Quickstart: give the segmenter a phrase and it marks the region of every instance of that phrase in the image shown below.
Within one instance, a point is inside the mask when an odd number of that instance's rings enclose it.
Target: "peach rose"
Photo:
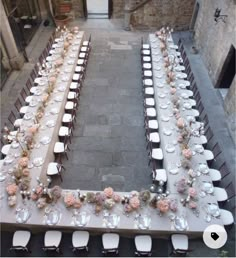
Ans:
[[[104,189],[104,193],[107,198],[112,198],[114,192],[112,188],[110,187],[108,187]]]
[[[64,48],[67,49],[69,47],[69,43],[66,41],[64,44]]]
[[[13,184],[11,184],[6,187],[6,190],[9,196],[10,194],[11,196],[16,194],[18,187],[14,182]]]
[[[157,207],[161,212],[165,213],[169,211],[169,201],[167,200],[159,200],[157,203]]]
[[[71,193],[69,193],[65,195],[64,200],[65,203],[67,207],[70,207],[74,205],[76,201],[76,200],[73,194]]]
[[[189,149],[184,149],[182,152],[183,156],[187,159],[191,159],[192,157],[192,151]]]
[[[129,202],[130,206],[134,209],[138,209],[140,205],[140,199],[139,201],[138,197],[134,196],[136,197],[132,197]]]
[[[179,129],[183,129],[185,124],[185,122],[183,118],[181,117],[179,118],[178,118],[177,122],[177,126]]]
[[[197,208],[197,203],[193,201],[191,201],[189,202],[189,206],[192,210],[193,209]]]
[[[34,125],[28,129],[28,132],[32,134],[35,134],[38,130],[38,125]]]
[[[50,77],[49,80],[50,83],[55,83],[56,82],[56,78],[54,77]]]
[[[8,203],[9,207],[12,207],[16,205],[16,201],[17,201],[16,195],[11,195],[13,196],[9,196],[8,199]]]
[[[194,198],[195,197],[197,196],[197,192],[195,188],[191,187],[188,189],[188,192],[189,196]]]
[[[18,164],[23,168],[28,166],[28,158],[27,157],[23,157],[19,160]]]
[[[82,204],[80,200],[76,200],[73,205],[74,208],[79,208],[83,205]]]
[[[171,93],[173,96],[176,92],[176,88],[174,88],[172,87],[170,93],[171,91]]]
[[[30,172],[28,168],[26,168],[22,170],[22,175],[27,177],[28,175],[29,177]]]

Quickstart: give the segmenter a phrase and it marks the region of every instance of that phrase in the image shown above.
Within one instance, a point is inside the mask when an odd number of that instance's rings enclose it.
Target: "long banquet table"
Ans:
[[[221,218],[212,218],[211,222],[206,222],[205,218],[206,214],[204,210],[204,206],[209,203],[217,203],[216,199],[214,195],[207,195],[204,197],[199,197],[198,204],[199,214],[194,213],[192,209],[183,206],[180,202],[182,196],[176,190],[175,182],[184,176],[184,172],[179,165],[180,161],[181,153],[176,141],[177,135],[175,120],[171,112],[171,97],[168,86],[165,81],[165,72],[159,48],[159,40],[151,33],[150,41],[152,52],[152,64],[156,106],[158,115],[159,131],[164,157],[164,167],[168,174],[167,190],[171,193],[168,197],[177,200],[178,204],[178,209],[175,215],[181,216],[185,216],[188,223],[187,230],[180,231],[192,236],[200,236],[206,227],[212,224],[217,224],[222,225]],[[63,81],[65,74],[60,74],[56,83],[56,90],[53,94],[53,98],[57,96],[61,96],[63,100],[59,102],[51,100],[46,108],[46,115],[40,122],[42,126],[37,136],[37,142],[46,135],[52,138],[50,144],[46,145],[41,144],[39,148],[33,150],[31,155],[33,159],[40,156],[44,159],[44,164],[39,167],[34,167],[30,170],[32,175],[31,188],[37,184],[37,177],[40,176],[41,180],[46,180],[46,169],[49,162],[53,161],[53,150],[54,144],[58,139],[58,131],[63,113],[64,106],[66,101],[72,74],[76,63],[82,38],[83,38],[83,32],[81,32],[79,37],[75,39],[77,50],[75,50],[75,45],[72,45],[64,62],[62,70],[66,71],[67,80]],[[85,203],[78,211],[87,213],[87,223],[82,228],[92,231],[111,231],[123,233],[136,233],[145,232],[149,234],[167,235],[177,231],[170,217],[174,214],[170,212],[160,215],[157,210],[152,208],[148,205],[144,206],[130,214],[124,213],[123,204],[116,204],[114,208],[108,212],[119,216],[119,222],[116,228],[109,228],[104,223],[104,215],[102,211],[99,215],[94,213],[94,206],[89,203]],[[27,227],[33,230],[37,230],[51,227],[65,229],[74,229],[79,227],[74,222],[74,208],[66,208],[62,198],[54,205],[47,205],[52,209],[59,211],[60,217],[59,222],[52,226],[47,224],[45,214],[45,209],[38,209],[32,200],[25,200],[25,205],[21,204],[21,196],[17,195],[18,201],[17,207],[20,205],[27,206],[30,211],[30,216],[26,223],[16,224],[16,208],[10,208],[7,204],[7,195],[5,192],[5,182],[1,182],[1,214],[2,212],[1,221],[2,226],[14,226]],[[148,215],[151,222],[149,228],[141,229],[137,226],[137,215]],[[200,163],[206,163],[204,156],[200,154],[196,154],[192,159],[194,168]],[[201,182],[206,181],[211,182],[211,177],[207,174],[199,177],[196,182],[196,187],[201,187]],[[185,87],[181,88],[183,80],[176,80],[179,95],[186,91]],[[176,152],[172,153],[165,152],[166,144],[173,144]],[[51,128],[46,128],[46,122],[52,119],[55,121],[55,127]],[[78,196],[78,191],[64,189],[62,196],[68,192],[72,192]],[[57,108],[57,114],[53,115],[50,112],[52,108]],[[200,143],[198,139],[191,139],[191,144]],[[5,171],[11,169],[12,164],[4,166]],[[126,196],[131,193],[117,192],[121,196]],[[165,134],[166,130],[172,131],[170,136]],[[10,154],[14,154],[18,151],[12,148]],[[23,125],[27,126],[30,122],[26,120]],[[176,51],[169,49],[171,53],[175,55]],[[177,173],[169,173],[173,168]],[[86,193],[86,191],[80,191],[80,194]],[[68,64],[69,59],[74,61]],[[37,109],[32,108],[32,113]]]

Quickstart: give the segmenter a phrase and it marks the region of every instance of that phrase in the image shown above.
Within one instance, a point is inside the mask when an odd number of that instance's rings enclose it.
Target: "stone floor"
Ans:
[[[86,31],[87,37],[92,33],[92,44],[93,48],[89,61],[87,73],[82,92],[75,133],[69,156],[70,161],[66,164],[67,170],[63,176],[64,180],[62,186],[67,188],[102,189],[102,176],[110,173],[124,177],[124,185],[115,185],[121,189],[128,190],[146,188],[150,183],[150,170],[147,166],[147,153],[145,147],[140,72],[139,47],[141,37],[147,38],[148,32],[127,32],[123,30],[121,20],[90,20],[86,21],[75,21],[82,29]],[[196,74],[201,89],[202,99],[209,116],[210,124],[214,131],[215,137],[220,143],[225,157],[233,168],[230,181],[234,179],[234,155],[235,147],[226,126],[225,117],[220,99],[215,92],[199,55],[194,56],[188,53],[192,68]],[[23,69],[18,72],[13,72],[2,90],[1,103],[1,119],[3,124],[9,113],[9,107],[13,107],[17,95],[27,79],[34,64],[44,47],[52,31],[51,27],[40,27],[27,50],[30,62],[24,65]],[[206,257],[219,256],[219,250],[213,250],[206,247],[201,239],[196,240],[190,240],[191,257]],[[155,239],[153,256],[168,256],[171,249],[169,240],[161,240]],[[221,249],[229,251],[228,257],[235,257],[235,233],[234,229],[228,232],[228,243]],[[121,256],[133,256],[133,239],[124,238],[121,242]],[[7,232],[2,232],[1,243],[3,256],[9,256],[8,248],[10,247],[12,234]],[[87,256],[100,256],[101,244],[101,237],[91,237],[91,253]],[[37,249],[30,256],[44,256],[40,248],[43,243],[43,234],[35,234],[32,245]],[[67,247],[71,245],[70,235],[66,235],[63,241],[64,252],[62,256],[74,256]],[[176,33],[175,38],[185,37],[187,47],[191,45],[190,36],[184,33]]]
[[[141,37],[139,34],[128,32],[108,30],[95,30],[86,28],[86,34],[92,33],[92,49],[89,60],[83,88],[81,94],[76,126],[69,156],[69,161],[64,162],[66,170],[62,184],[63,188],[93,190],[91,189],[101,190],[105,184],[113,184],[115,190],[120,191],[130,191],[136,189],[147,188],[151,183],[150,170],[147,166],[148,162],[144,132],[143,99],[141,81],[141,68],[139,52]],[[103,176],[109,174],[122,176],[122,178],[111,177],[112,182],[108,179],[109,182],[102,182]]]

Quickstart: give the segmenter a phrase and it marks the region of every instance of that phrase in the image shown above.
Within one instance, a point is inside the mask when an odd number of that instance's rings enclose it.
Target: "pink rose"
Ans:
[[[193,201],[191,201],[189,202],[189,206],[192,210],[193,209],[197,208],[197,203]]]
[[[113,196],[113,200],[118,203],[121,201],[121,197],[117,194],[114,194]]]
[[[6,192],[7,190],[8,195],[15,195],[17,191],[18,187],[14,182],[13,184],[11,184],[6,187]]]
[[[64,44],[64,48],[67,49],[69,46],[69,42],[65,42]]]
[[[31,199],[34,201],[36,201],[38,199],[38,195],[34,193],[31,195]]]
[[[170,202],[170,210],[174,212],[176,212],[178,208],[177,200],[172,199]]]
[[[125,204],[124,207],[124,211],[128,213],[132,211],[132,208],[129,204]]]
[[[140,199],[139,201],[138,197],[134,196],[136,197],[132,197],[129,202],[130,206],[134,209],[138,209],[140,205]]]
[[[43,190],[44,189],[40,186],[37,186],[35,191],[37,195],[38,195],[42,194]]]
[[[161,36],[161,31],[156,31],[155,34],[157,36]]]
[[[107,198],[112,198],[114,192],[112,188],[110,187],[108,187],[104,189],[104,193]]]
[[[157,203],[157,207],[161,212],[165,213],[169,211],[169,201],[164,199],[165,200],[159,200]]]
[[[28,129],[28,132],[32,134],[35,134],[36,133],[38,129],[38,125],[34,125]]]
[[[195,197],[197,196],[197,192],[195,188],[191,187],[188,189],[188,192],[189,196],[194,198]]]

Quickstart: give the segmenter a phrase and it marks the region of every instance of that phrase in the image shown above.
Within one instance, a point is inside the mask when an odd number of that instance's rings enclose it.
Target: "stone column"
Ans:
[[[2,1],[0,1],[1,19],[1,28],[2,38],[5,44],[6,49],[11,67],[16,70],[20,70],[24,63],[24,58],[23,54],[19,52],[17,47],[12,33],[11,28],[9,24],[8,19],[6,15],[5,10],[3,6]]]

